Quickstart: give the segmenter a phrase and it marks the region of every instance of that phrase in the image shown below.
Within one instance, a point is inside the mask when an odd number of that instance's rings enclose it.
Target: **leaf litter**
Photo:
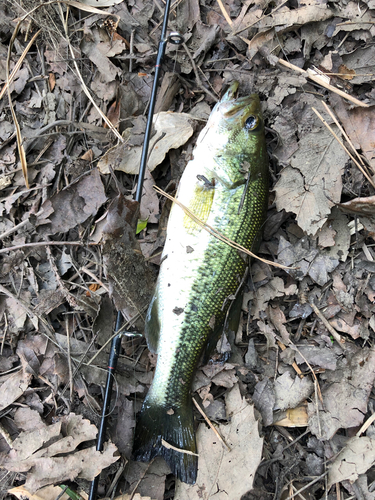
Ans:
[[[0,99],[0,304],[1,460],[5,474],[1,476],[0,497],[56,498],[67,479],[76,491],[88,491],[90,479],[100,472],[99,497],[121,494],[121,498],[229,498],[285,498],[286,487],[297,498],[372,498],[374,453],[373,404],[375,312],[374,123],[374,2],[232,2],[181,2],[170,15],[170,27],[184,34],[186,47],[168,46],[157,104],[141,211],[133,200],[162,15],[156,2],[109,0],[73,2],[71,7],[38,4],[29,0],[23,6],[7,1],[0,4],[0,84],[6,88],[6,59],[14,25],[25,12],[38,7],[22,24],[9,58],[12,72],[31,36],[43,29],[10,83],[11,97],[24,141],[30,189],[26,189],[6,95]],[[193,386],[197,403],[230,448],[230,452],[200,413],[196,412],[200,469],[196,486],[176,483],[161,458],[149,465],[132,461],[131,451],[136,415],[152,378],[155,361],[141,338],[123,339],[110,415],[106,450],[101,456],[94,446],[116,308],[126,317],[126,329],[143,331],[144,317],[158,269],[169,207],[152,189],[153,184],[172,194],[194,147],[196,136],[226,84],[239,79],[242,94],[259,92],[265,113],[273,184],[260,255],[293,268],[283,271],[255,261],[246,283],[239,328],[227,331],[209,363],[199,368]],[[338,128],[322,103],[328,103],[343,130]],[[133,236],[139,219],[145,221],[138,240]],[[335,138],[312,108],[334,129]],[[103,125],[108,119],[116,130]],[[350,158],[336,139],[351,152]]]

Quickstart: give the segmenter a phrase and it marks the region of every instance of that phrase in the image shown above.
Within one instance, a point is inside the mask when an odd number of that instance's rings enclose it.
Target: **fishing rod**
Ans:
[[[167,43],[175,45],[181,45],[184,41],[183,36],[177,32],[172,32],[167,36],[167,29],[171,0],[166,0],[161,37],[159,43],[155,67],[155,73],[149,105],[145,135],[143,145],[138,178],[138,182],[135,197],[135,201],[141,204],[144,180],[148,157],[149,144],[152,128],[153,119],[161,67],[165,54]],[[105,438],[106,423],[109,412],[114,376],[114,372],[116,368],[120,350],[122,336],[130,337],[141,336],[136,332],[121,332],[122,318],[122,313],[118,310],[116,322],[115,331],[119,332],[112,340],[109,356],[107,377],[105,389],[102,413],[98,434],[96,449],[98,451],[102,451]],[[89,500],[95,500],[97,495],[97,491],[100,473],[92,480],[89,496]]]

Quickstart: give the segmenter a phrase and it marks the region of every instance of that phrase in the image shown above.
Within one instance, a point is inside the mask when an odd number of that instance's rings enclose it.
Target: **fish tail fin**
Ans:
[[[156,456],[162,456],[170,467],[173,474],[185,483],[192,484],[196,483],[198,464],[191,397],[188,399],[185,404],[178,408],[171,409],[145,401],[137,421],[133,451],[134,460],[148,462]]]

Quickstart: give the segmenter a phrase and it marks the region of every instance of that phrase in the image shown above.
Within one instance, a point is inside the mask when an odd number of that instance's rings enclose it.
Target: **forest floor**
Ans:
[[[185,45],[168,44],[161,78],[140,215],[133,203],[164,6],[162,0],[90,0],[72,1],[7,0],[0,2],[0,430],[0,498],[58,499],[87,497],[91,479],[101,471],[97,498],[171,499],[324,500],[375,500],[375,344],[375,0],[257,0],[177,0],[172,6],[168,28],[184,35]],[[156,361],[142,336],[123,337],[103,453],[94,450],[103,399],[108,354],[118,308],[127,319],[126,330],[143,332],[143,320],[159,267],[170,203],[153,189],[154,184],[173,195],[196,141],[216,101],[233,80],[239,81],[240,95],[259,93],[266,123],[271,177],[269,208],[259,255],[289,269],[254,261],[246,285],[239,328],[226,333],[209,363],[198,368],[194,383],[199,459],[198,483],[190,486],[178,482],[160,457],[149,464],[131,461],[132,442],[136,417],[153,376]],[[138,220],[138,241],[132,232]]]

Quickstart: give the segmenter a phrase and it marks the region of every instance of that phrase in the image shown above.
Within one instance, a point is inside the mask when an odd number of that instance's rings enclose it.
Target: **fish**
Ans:
[[[171,210],[156,288],[146,315],[145,332],[149,350],[158,354],[154,377],[138,417],[134,437],[133,456],[135,460],[148,462],[156,456],[162,456],[175,476],[185,483],[194,484],[197,478],[198,458],[195,435],[191,387],[196,369],[208,344],[212,343],[224,322],[231,298],[236,293],[248,265],[248,259],[246,255],[210,234],[174,203]],[[258,243],[268,204],[268,158],[260,100],[257,93],[238,98],[238,82],[234,82],[215,106],[204,128],[199,135],[192,159],[185,168],[175,197],[202,221],[232,240],[250,250]]]

